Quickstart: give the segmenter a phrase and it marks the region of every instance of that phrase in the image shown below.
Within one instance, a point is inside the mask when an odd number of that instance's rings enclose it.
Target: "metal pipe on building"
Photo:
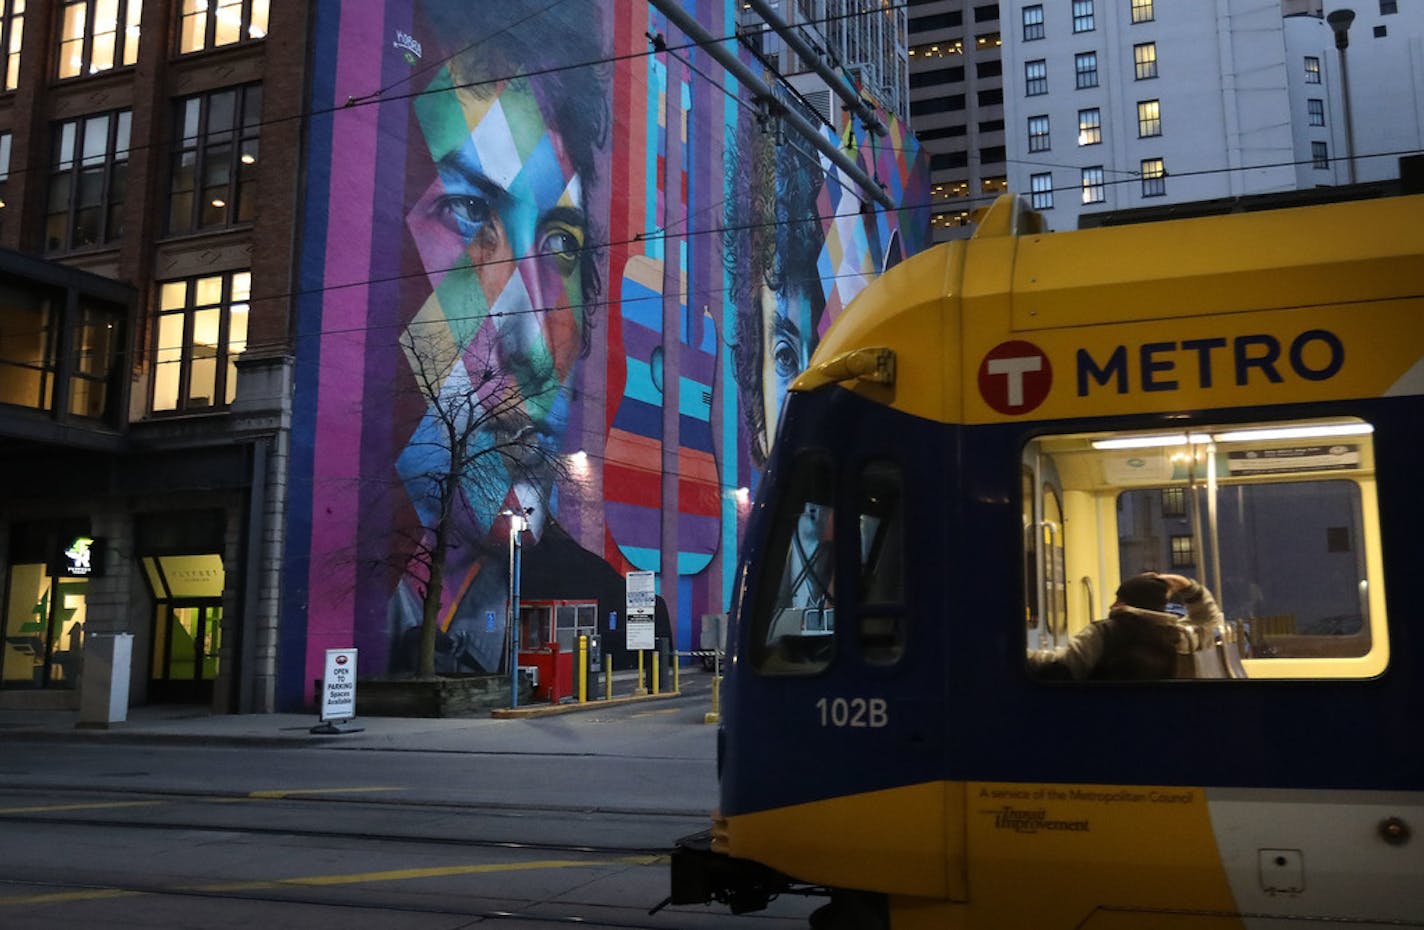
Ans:
[[[846,82],[839,74],[824,61],[824,56],[813,47],[764,0],[745,0],[748,6],[762,18],[828,85],[866,126],[874,134],[884,136],[888,134],[888,130],[875,112]]]
[[[898,206],[879,184],[805,118],[775,98],[773,91],[732,52],[727,50],[681,7],[680,0],[649,0],[650,5],[662,12],[669,21],[700,46],[740,82],[752,90],[757,100],[814,145],[849,179],[859,186],[869,197],[887,209],[894,209]]]

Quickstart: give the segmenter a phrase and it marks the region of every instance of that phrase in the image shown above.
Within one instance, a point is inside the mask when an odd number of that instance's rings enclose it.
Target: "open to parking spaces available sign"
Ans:
[[[357,648],[343,649],[326,649],[325,654],[325,667],[323,682],[320,720],[324,722],[351,719],[355,717]]]

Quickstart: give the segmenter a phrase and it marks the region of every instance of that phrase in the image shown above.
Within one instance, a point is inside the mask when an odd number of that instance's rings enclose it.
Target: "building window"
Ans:
[[[1042,95],[1048,93],[1046,60],[1033,60],[1025,63],[1025,96],[1031,96]]]
[[[963,16],[961,11],[953,11],[951,12],[910,18],[908,22],[908,29],[909,33],[915,33],[960,27],[963,23]]]
[[[1329,160],[1327,142],[1316,141],[1311,143],[1312,157],[1312,165],[1314,169],[1328,170],[1329,166]]]
[[[12,143],[12,134],[4,131],[0,136],[0,231],[3,231],[8,181],[10,170]]]
[[[61,15],[61,30],[58,63],[58,77],[64,79],[99,73],[120,66],[132,65],[136,61],[139,43],[141,0],[64,0]],[[10,51],[18,55],[18,36],[12,36]]]
[[[154,377],[151,408],[153,412],[197,412],[227,406],[234,401],[236,385],[236,361],[246,347],[251,275],[247,270],[161,283],[159,287],[159,312],[156,332]]]
[[[1082,197],[1083,204],[1099,203],[1104,202],[1105,198],[1104,170],[1102,166],[1094,166],[1082,169],[1081,175]]]
[[[942,84],[963,82],[965,75],[965,70],[961,65],[956,67],[938,68],[918,71],[909,75],[909,88],[914,89],[937,86]]]
[[[968,151],[952,151],[950,152],[938,153],[931,155],[930,166],[932,172],[968,167]]]
[[[1045,38],[1044,13],[1042,5],[1025,6],[1022,12],[1023,41],[1039,40]]]
[[[175,150],[172,156],[168,226],[171,235],[251,221],[255,215],[255,207],[261,97],[261,86],[254,84],[187,98],[178,102],[175,115]]]
[[[1304,59],[1305,79],[1306,83],[1311,84],[1321,84],[1320,58],[1307,55]]]
[[[966,98],[964,94],[956,94],[911,102],[911,116],[918,116],[944,112],[962,111],[966,106]]]
[[[5,72],[3,89],[8,92],[17,88],[18,82],[21,46],[23,31],[25,0],[3,0],[3,7],[0,7],[0,48],[5,49]]]
[[[987,176],[982,178],[980,183],[981,187],[981,193],[988,195],[998,195],[1008,192],[1007,176],[999,176]]]
[[[112,420],[118,397],[116,377],[120,375],[118,363],[125,355],[123,317],[111,307],[81,303],[73,340],[72,365],[69,381],[68,407],[71,415],[106,421]]]
[[[999,17],[999,6],[997,2],[990,4],[982,5],[974,7],[974,20],[976,23],[998,21]]]
[[[1165,169],[1164,160],[1160,158],[1143,159],[1140,164],[1143,197],[1151,197],[1162,196],[1166,195],[1165,182]]]
[[[1101,117],[1099,108],[1090,108],[1078,110],[1078,123],[1079,127],[1078,142],[1080,146],[1092,145],[1101,143]]]
[[[1053,189],[1051,172],[1030,175],[1031,205],[1034,210],[1047,210],[1053,208]]]
[[[1322,127],[1325,126],[1325,116],[1323,99],[1310,99],[1307,101],[1308,109],[1309,125]]]
[[[976,96],[979,107],[986,107],[1003,105],[1003,92],[1001,87],[993,87],[979,91]]]
[[[1131,0],[1131,21],[1134,23],[1148,22],[1154,20],[1153,0]]]
[[[1073,26],[1073,33],[1079,33],[1094,31],[1094,0],[1073,0],[1072,6]]]
[[[1397,14],[1397,0],[1380,0],[1379,5],[1379,11],[1381,15],[1390,15]]]
[[[74,250],[115,241],[122,235],[122,208],[125,191],[130,142],[131,112],[125,110],[59,123],[56,130],[49,186],[45,241],[45,250],[51,252]]]
[[[967,136],[967,125],[957,125],[917,131],[915,135],[921,141]]]
[[[963,39],[954,39],[939,43],[934,43],[913,47],[908,50],[908,57],[913,61],[941,58],[963,54]]]
[[[1138,130],[1139,138],[1161,136],[1161,125],[1160,104],[1158,100],[1139,101],[1137,105],[1138,117]]]
[[[1028,117],[1028,151],[1033,152],[1048,151],[1050,147],[1050,121],[1047,115]]]
[[[1157,54],[1154,42],[1134,45],[1135,79],[1140,80],[1155,78],[1158,76],[1157,65]]]
[[[1080,89],[1089,88],[1098,86],[1097,56],[1095,51],[1075,54],[1076,87]]]
[[[1183,519],[1187,516],[1185,489],[1178,486],[1162,488],[1161,495],[1161,513],[1164,518]]]
[[[269,0],[182,0],[179,53],[185,54],[242,42],[260,40],[266,36],[268,25]]]
[[[975,39],[975,46],[976,50],[981,51],[1000,48],[1002,44],[1001,34],[997,32],[977,35]]]
[[[1189,535],[1172,535],[1170,539],[1170,564],[1175,569],[1193,569],[1196,564],[1196,558],[1193,537]]]
[[[995,146],[987,146],[979,148],[979,156],[981,168],[993,165],[1002,165],[1006,159],[1006,147],[1002,145]]]

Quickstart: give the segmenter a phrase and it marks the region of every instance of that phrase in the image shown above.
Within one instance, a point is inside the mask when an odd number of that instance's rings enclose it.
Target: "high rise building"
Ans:
[[[1424,11],[1401,12],[1393,0],[1371,0],[1348,15],[1347,48],[1336,47],[1344,24],[1334,13],[1341,5],[1289,0],[1224,0],[1213,5],[1156,0],[1072,0],[1068,3],[1014,0],[1001,4],[1009,187],[1028,196],[1055,229],[1075,228],[1080,214],[1175,203],[1197,202],[1398,177],[1398,158],[1423,146],[1424,104],[1418,95],[1418,44],[1424,33]]]
[[[932,195],[932,224],[936,241],[968,235],[971,212],[1007,189],[1005,133],[1001,55],[1001,28],[998,3],[974,3],[967,0],[916,0],[909,5],[911,128],[930,155]]]

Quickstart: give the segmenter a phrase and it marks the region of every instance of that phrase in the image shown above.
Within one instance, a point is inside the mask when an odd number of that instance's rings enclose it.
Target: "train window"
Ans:
[[[1176,626],[1166,621],[1178,655],[1171,678],[1368,678],[1382,673],[1388,663],[1380,537],[1371,424],[1355,417],[1229,425],[1193,425],[1187,430],[1082,433],[1036,438],[1025,449],[1043,472],[1055,474],[1061,499],[1067,625],[1061,631],[1030,616],[1029,665],[1037,671],[1052,668],[1062,677],[1086,677],[1083,653],[1092,659],[1122,624],[1096,624],[1110,613],[1120,583],[1141,572],[1181,575],[1204,586],[1221,609],[1209,616],[1192,597],[1185,608],[1170,602],[1158,615],[1177,612]],[[1026,604],[1045,603],[1051,596],[1055,572],[1026,573]],[[1025,559],[1032,566],[1042,540],[1027,533]]]
[[[861,473],[858,521],[862,604],[858,624],[859,648],[863,659],[871,664],[888,665],[898,661],[904,651],[906,615],[904,609],[904,549],[901,475],[897,466],[886,462],[874,462]]]
[[[1132,490],[1118,496],[1121,577],[1146,569],[1180,572],[1200,578],[1204,560],[1221,563],[1217,594],[1223,605],[1230,605],[1241,636],[1241,651],[1245,658],[1312,657],[1343,658],[1365,656],[1371,647],[1365,554],[1361,546],[1363,527],[1360,485],[1345,479],[1224,484],[1216,496],[1216,533],[1203,533],[1203,552],[1195,549],[1193,528],[1212,525],[1205,493],[1196,495],[1196,513],[1155,521],[1162,489]]]
[[[829,460],[820,454],[807,454],[794,461],[787,491],[780,499],[773,526],[751,626],[750,656],[757,671],[773,675],[809,675],[824,669],[833,657],[835,636],[833,487]]]

